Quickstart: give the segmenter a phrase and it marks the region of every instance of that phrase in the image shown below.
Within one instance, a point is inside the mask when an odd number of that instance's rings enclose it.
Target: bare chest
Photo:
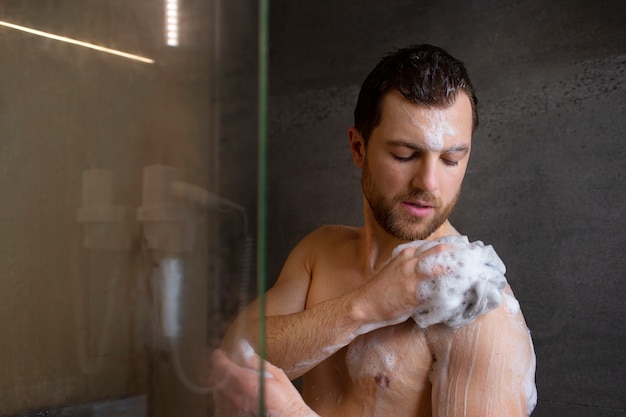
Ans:
[[[422,331],[411,320],[405,323],[380,329],[358,337],[348,346],[318,366],[307,378],[320,389],[310,398],[317,411],[330,416],[341,415],[415,417],[431,417],[431,385],[429,378],[433,360]]]
[[[430,383],[428,379],[433,360],[422,331],[412,320],[405,323],[380,329],[358,337],[348,347],[345,358],[346,365],[350,378],[356,390],[384,394],[396,399],[411,398],[426,390],[430,392]]]

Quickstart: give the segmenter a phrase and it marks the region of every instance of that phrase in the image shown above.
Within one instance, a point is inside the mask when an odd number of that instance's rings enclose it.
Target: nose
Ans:
[[[433,158],[423,158],[416,168],[411,184],[414,188],[429,192],[433,192],[438,190],[438,181],[436,160]]]

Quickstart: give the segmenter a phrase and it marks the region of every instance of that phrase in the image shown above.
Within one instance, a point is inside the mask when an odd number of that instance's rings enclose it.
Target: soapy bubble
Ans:
[[[440,322],[454,328],[462,327],[482,315],[498,307],[502,301],[502,291],[507,282],[505,277],[506,267],[491,245],[486,245],[481,241],[469,242],[468,236],[446,236],[436,240],[410,242],[399,246],[393,250],[393,257],[409,246],[415,249],[415,257],[435,246],[443,243],[451,247],[448,250],[430,255],[420,260],[417,265],[418,272],[435,278],[422,282],[417,291],[417,295],[423,302],[412,317],[419,326],[423,328]]]

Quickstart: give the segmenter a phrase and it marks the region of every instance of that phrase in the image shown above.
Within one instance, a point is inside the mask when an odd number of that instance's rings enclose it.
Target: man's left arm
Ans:
[[[431,377],[432,387],[432,408],[434,417],[524,417],[530,415],[536,403],[535,374],[535,356],[531,338],[520,308],[508,285],[504,291],[502,303],[498,308],[462,328],[456,329],[445,328],[441,325],[427,331],[435,358]]]

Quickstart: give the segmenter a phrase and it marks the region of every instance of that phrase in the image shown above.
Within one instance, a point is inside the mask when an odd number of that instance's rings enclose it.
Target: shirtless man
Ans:
[[[473,303],[467,304],[467,295],[477,290],[464,292],[463,311],[455,316],[466,321],[442,320],[419,325],[421,315],[430,316],[439,306],[428,305],[425,289],[451,277],[449,258],[462,246],[440,238],[461,235],[447,220],[458,197],[470,155],[472,135],[478,123],[475,93],[462,63],[440,49],[426,44],[402,49],[382,59],[363,83],[355,111],[355,125],[347,131],[353,162],[362,172],[364,227],[323,226],[304,238],[291,252],[275,285],[266,292],[266,359],[283,370],[290,379],[303,376],[303,397],[310,408],[323,417],[370,416],[418,417],[468,416],[483,417],[528,416],[536,403],[534,380],[535,361],[530,334],[511,290],[504,280],[498,287],[499,302],[470,315]],[[232,353],[242,337],[258,348],[258,306],[255,301],[233,325],[224,340],[223,349]],[[417,240],[434,241],[425,250],[410,246],[393,253],[398,245]],[[462,264],[454,276],[469,274]],[[490,261],[485,268],[495,268]]]

